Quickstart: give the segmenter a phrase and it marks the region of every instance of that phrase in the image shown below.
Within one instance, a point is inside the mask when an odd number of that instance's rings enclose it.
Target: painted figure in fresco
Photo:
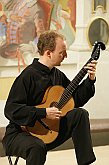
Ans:
[[[47,23],[48,21],[48,26],[50,23],[50,29],[54,29],[54,30],[58,31],[66,36],[67,43],[68,47],[71,45],[75,38],[75,33],[76,13],[76,0],[64,0],[66,1],[60,0],[46,0],[45,2],[51,6],[51,9],[47,9],[44,11],[48,11],[49,15],[46,20]],[[36,40],[28,42],[30,43],[28,44],[22,44],[20,45],[20,49],[23,53],[25,56],[25,54],[29,54],[33,55],[34,53],[36,56],[37,48],[36,43],[38,38],[36,38]],[[44,5],[41,5],[43,8],[44,9]],[[39,2],[41,2],[40,0]]]
[[[50,29],[52,29],[56,30],[65,35],[67,41],[68,47],[71,45],[75,38],[75,20],[76,20],[75,16],[75,12],[76,6],[75,7],[76,1],[74,0],[75,1],[71,0],[64,0],[66,1],[60,0],[51,0],[51,1],[54,5],[52,15],[50,26]]]
[[[0,55],[5,58],[11,58],[9,59],[17,58],[18,60],[18,65],[20,65],[20,59],[24,66],[26,66],[23,58],[28,56],[27,55],[32,59],[32,57],[36,56],[37,52],[37,46],[38,36],[44,31],[50,29],[56,30],[65,35],[67,41],[68,47],[71,45],[75,38],[75,33],[76,7],[76,0],[64,0],[66,1],[60,0],[9,0],[1,0],[5,10],[8,11],[6,16],[7,18],[7,23],[5,29],[5,40],[6,38],[5,44],[2,44],[0,48]]]
[[[37,38],[40,34],[42,32],[48,29],[49,27],[49,25],[47,21],[48,19],[50,9],[50,5],[46,2],[46,4],[44,0],[37,1],[39,0],[17,0],[17,2],[14,0],[6,1],[6,0],[3,2],[7,11],[9,11],[7,18],[6,40],[6,43],[1,47],[0,52],[1,56],[7,58],[14,58],[18,57],[21,52],[19,50],[20,45],[26,43],[24,44],[29,44],[29,42],[34,41],[36,44],[37,42]],[[45,12],[45,10],[48,10],[48,12]]]

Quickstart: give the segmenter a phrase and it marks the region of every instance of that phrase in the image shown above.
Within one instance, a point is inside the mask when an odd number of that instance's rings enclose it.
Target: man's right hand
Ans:
[[[60,119],[62,111],[61,113],[61,110],[60,112],[58,108],[54,107],[48,107],[50,108],[46,108],[46,118],[54,120],[55,119]]]

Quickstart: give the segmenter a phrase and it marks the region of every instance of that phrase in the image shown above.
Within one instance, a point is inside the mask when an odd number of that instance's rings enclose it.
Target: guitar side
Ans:
[[[46,124],[47,124],[50,129],[50,130],[47,129],[39,122],[37,120],[34,126],[35,127],[25,127],[28,132],[32,135],[39,138],[40,139],[42,139],[46,144],[50,143],[54,141],[58,135],[60,122],[60,118],[59,120],[52,120],[45,118],[40,120],[42,121]],[[50,107],[52,103],[57,102],[59,101],[64,91],[64,88],[61,86],[57,86],[59,85],[55,86],[48,88],[48,89],[45,94],[42,102],[40,105],[36,106],[37,107],[41,108]],[[74,102],[73,98],[70,98],[66,104],[62,107],[61,112],[62,110],[62,115],[60,116],[65,116],[67,112],[71,111],[74,107]]]

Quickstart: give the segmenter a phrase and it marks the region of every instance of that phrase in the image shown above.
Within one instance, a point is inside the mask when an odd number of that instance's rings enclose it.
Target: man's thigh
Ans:
[[[21,157],[25,159],[26,157],[26,156],[31,148],[35,146],[36,147],[38,147],[40,145],[45,145],[42,140],[38,139],[37,137],[33,136],[26,132],[22,132],[18,134],[13,141],[10,147],[9,151],[10,155],[17,156]]]

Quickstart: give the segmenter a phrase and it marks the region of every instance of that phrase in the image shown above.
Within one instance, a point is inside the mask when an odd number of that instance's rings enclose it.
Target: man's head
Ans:
[[[43,52],[47,50],[54,51],[56,47],[56,39],[58,38],[62,38],[60,39],[65,40],[65,37],[57,32],[52,30],[48,31],[46,31],[41,34],[38,40],[38,44],[37,45],[39,54],[42,55],[45,53]]]
[[[47,31],[46,31],[42,33],[39,37],[37,47],[38,47],[38,51],[40,55],[40,57],[43,57],[44,62],[46,61],[48,65],[49,63],[51,67],[55,66],[60,65],[60,63],[65,59],[63,58],[67,57],[66,48],[66,44],[65,37],[59,33],[55,31],[51,30]]]

